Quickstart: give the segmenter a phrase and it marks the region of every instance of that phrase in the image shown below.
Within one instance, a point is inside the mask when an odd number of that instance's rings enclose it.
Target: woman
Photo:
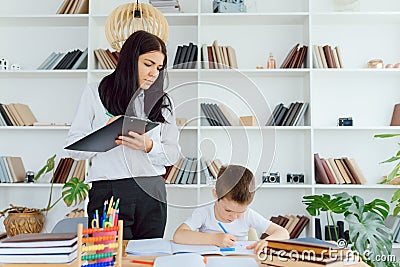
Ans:
[[[117,147],[103,153],[68,151],[71,157],[75,159],[90,159],[88,173],[87,182],[92,182],[92,186],[89,192],[89,201],[87,210],[90,221],[96,210],[102,214],[105,201],[113,196],[114,201],[120,197],[118,218],[124,220],[124,239],[138,239],[163,237],[167,215],[165,183],[161,176],[165,171],[165,166],[172,165],[178,160],[180,153],[178,142],[178,135],[172,103],[167,94],[163,92],[165,73],[164,69],[167,63],[166,47],[162,40],[150,33],[143,31],[139,31],[132,34],[125,42],[120,52],[118,64],[114,72],[103,78],[99,84],[89,84],[84,91],[76,114],[67,137],[67,144],[72,143],[93,131],[113,121],[121,115],[131,115],[152,120],[161,124],[145,134],[141,135],[134,132],[129,132],[129,136],[119,136],[116,140]]]

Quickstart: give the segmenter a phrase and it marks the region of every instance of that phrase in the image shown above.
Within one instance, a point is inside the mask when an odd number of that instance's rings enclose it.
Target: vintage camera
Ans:
[[[353,126],[353,122],[352,117],[347,117],[349,118],[339,118],[338,121],[338,126]]]
[[[288,173],[287,176],[287,183],[304,183],[304,175],[302,174],[294,174]]]
[[[280,176],[279,172],[271,173],[267,174],[266,172],[263,172],[263,183],[280,183]]]
[[[213,13],[234,13],[247,12],[247,9],[244,3],[244,0],[214,0],[213,3]]]

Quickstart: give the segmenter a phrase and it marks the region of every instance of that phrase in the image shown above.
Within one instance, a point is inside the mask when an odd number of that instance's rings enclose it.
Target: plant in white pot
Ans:
[[[54,179],[54,172],[51,180],[51,184],[48,202],[46,207],[40,209],[36,208],[21,207],[10,204],[10,207],[0,212],[0,217],[6,217],[4,223],[8,237],[9,236],[25,233],[38,233],[42,230],[47,212],[51,210],[59,201],[63,200],[68,207],[78,205],[85,200],[88,194],[89,186],[82,181],[79,181],[77,177],[73,177],[66,182],[63,186],[61,196],[54,201],[52,201]],[[40,169],[34,179],[37,180],[54,169],[56,155],[54,155],[47,160],[45,165]]]

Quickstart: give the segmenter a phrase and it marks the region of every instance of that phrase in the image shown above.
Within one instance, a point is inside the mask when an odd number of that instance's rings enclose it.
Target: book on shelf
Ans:
[[[330,181],[328,177],[322,164],[321,158],[320,157],[318,153],[315,153],[314,156],[315,174],[315,179],[317,183],[322,184],[330,184]]]
[[[280,67],[281,68],[285,69],[286,68],[301,68],[306,61],[306,57],[308,49],[308,45],[304,45],[300,46],[300,43],[297,43],[289,52],[286,57],[282,63]]]
[[[24,182],[26,173],[24,165],[21,157],[1,156],[0,159],[0,182],[3,183],[13,183]]]
[[[272,216],[269,220],[287,229],[290,235],[290,238],[296,238],[300,236],[300,235],[308,224],[310,219],[306,216],[292,215],[280,215],[276,216]]]
[[[152,238],[154,239],[131,240],[129,241],[125,250],[128,255],[150,255],[171,254],[190,253],[194,253],[202,255],[254,255],[254,249],[247,249],[245,247],[255,242],[253,241],[236,241],[233,247],[235,250],[227,251],[221,251],[220,247],[215,246],[205,245],[190,245],[178,244],[172,241],[166,239],[158,238]]]
[[[88,14],[88,4],[89,0],[64,0],[61,4],[59,8],[56,12],[56,14]]]
[[[400,104],[395,104],[393,110],[391,119],[390,126],[400,126]]]
[[[203,61],[202,68],[209,69],[219,69],[238,68],[235,49],[231,46],[220,46],[217,40],[214,40],[211,46],[204,44],[201,47],[201,60]]]

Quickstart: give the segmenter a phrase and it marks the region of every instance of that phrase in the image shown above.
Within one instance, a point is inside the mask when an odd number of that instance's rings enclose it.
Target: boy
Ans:
[[[265,232],[269,236],[265,239],[257,242],[247,247],[257,253],[263,249],[267,244],[267,240],[276,240],[289,239],[289,234],[286,229],[268,220],[247,206],[252,202],[254,195],[255,183],[253,173],[245,167],[234,165],[229,165],[226,167],[222,167],[219,173],[215,188],[212,194],[217,201],[212,205],[208,205],[194,210],[192,216],[179,226],[174,235],[173,239],[175,243],[206,245],[215,245],[221,247],[229,247],[233,246],[236,240],[247,240],[248,232],[250,227],[254,227],[258,233]]]

